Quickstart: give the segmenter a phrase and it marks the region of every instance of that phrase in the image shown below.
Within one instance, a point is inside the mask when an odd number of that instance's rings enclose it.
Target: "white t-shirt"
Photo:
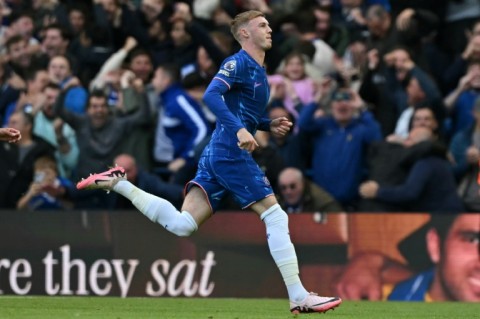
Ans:
[[[409,131],[410,121],[413,115],[414,111],[414,107],[410,106],[402,112],[398,120],[397,121],[395,129],[395,135],[399,136],[406,139],[409,135]]]

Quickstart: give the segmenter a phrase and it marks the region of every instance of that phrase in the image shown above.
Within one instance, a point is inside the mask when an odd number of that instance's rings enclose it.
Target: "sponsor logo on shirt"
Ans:
[[[228,77],[230,76],[230,73],[222,69],[217,73],[222,74]]]

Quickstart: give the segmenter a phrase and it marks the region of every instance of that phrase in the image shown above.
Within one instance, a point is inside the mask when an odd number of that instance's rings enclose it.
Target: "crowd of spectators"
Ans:
[[[215,117],[202,102],[203,92],[227,56],[240,49],[230,33],[230,20],[238,13],[251,9],[263,11],[272,27],[273,48],[267,53],[265,66],[270,86],[269,117],[288,116],[295,124],[286,137],[276,138],[262,132],[256,137],[260,147],[253,155],[290,212],[302,210],[361,211],[478,211],[480,207],[479,185],[480,137],[480,7],[475,0],[436,1],[432,0],[238,0],[234,1],[214,0],[81,0],[0,0],[0,119],[2,126],[18,129],[23,137],[19,143],[0,142],[0,208],[27,210],[52,209],[129,209],[119,198],[110,198],[102,191],[77,192],[74,185],[80,178],[117,164],[125,166],[132,182],[154,193],[180,204],[183,184],[195,175],[196,162],[215,125]],[[222,209],[240,209],[227,198]]]

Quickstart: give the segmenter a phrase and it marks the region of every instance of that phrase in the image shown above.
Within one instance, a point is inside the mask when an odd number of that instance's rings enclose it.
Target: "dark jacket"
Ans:
[[[375,181],[382,187],[389,187],[399,185],[405,182],[411,168],[420,159],[430,156],[437,156],[445,158],[446,154],[446,149],[441,143],[433,142],[422,142],[407,148],[400,144],[381,141],[372,144],[369,149],[367,159],[369,175],[367,179]],[[396,203],[374,200],[362,199],[359,208],[360,211],[403,211],[408,210],[406,206],[401,203]]]
[[[305,187],[301,202],[295,205],[290,205],[286,203],[281,196],[278,196],[278,200],[280,204],[284,209],[288,213],[298,213],[307,212],[311,213],[316,212],[340,212],[344,211],[341,205],[327,192],[309,180],[305,180]]]
[[[35,145],[28,152],[25,156],[22,162],[19,162],[19,147],[18,145],[5,142],[0,142],[0,165],[2,168],[0,171],[0,208],[15,208],[17,202],[24,193],[28,191],[29,186],[33,179],[33,175],[34,171],[33,167],[36,159],[42,156],[49,156],[53,157],[55,149],[52,145],[39,137],[34,136]]]
[[[464,211],[464,206],[456,191],[457,185],[449,162],[444,158],[436,156],[428,156],[415,162],[404,183],[396,186],[390,186],[380,187],[377,194],[377,199],[384,202],[405,205],[408,211],[423,212],[460,212]]]

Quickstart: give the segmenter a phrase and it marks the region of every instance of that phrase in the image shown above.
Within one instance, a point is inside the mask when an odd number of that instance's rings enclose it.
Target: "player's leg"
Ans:
[[[125,170],[118,166],[105,172],[91,175],[77,184],[77,189],[102,189],[108,191],[114,191],[130,200],[135,207],[152,221],[160,224],[169,231],[179,236],[188,236],[198,229],[198,225],[202,224],[211,214],[211,209],[203,192],[197,187],[193,187],[186,197],[184,202],[184,206],[189,207],[189,211],[182,210],[180,213],[171,203],[164,199],[148,193],[140,189],[125,179]]]
[[[290,309],[292,313],[319,312],[324,312],[337,306],[341,303],[341,299],[336,297],[321,297],[313,293],[309,293],[304,287],[300,279],[298,262],[295,250],[290,238],[288,223],[288,216],[283,210],[277,202],[274,196],[269,196],[251,205],[251,207],[260,217],[266,226],[268,244],[271,254],[279,269],[286,285],[290,301]]]

